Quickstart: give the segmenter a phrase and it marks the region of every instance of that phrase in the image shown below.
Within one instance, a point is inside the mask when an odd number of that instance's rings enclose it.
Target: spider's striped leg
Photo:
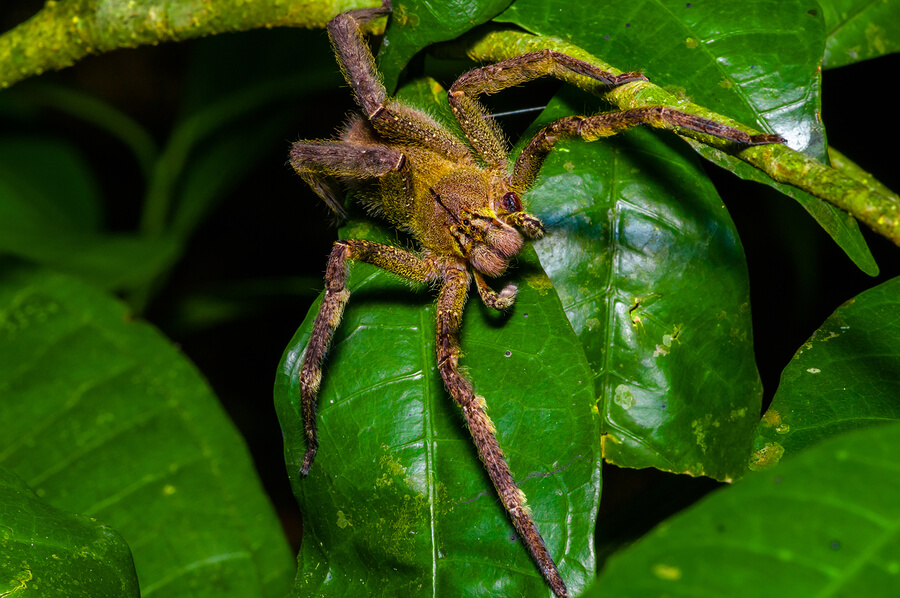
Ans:
[[[686,129],[714,136],[746,146],[781,143],[786,141],[778,134],[749,134],[734,127],[689,113],[664,106],[653,106],[587,116],[572,116],[562,118],[547,125],[536,134],[517,158],[510,180],[510,188],[521,193],[532,185],[546,157],[558,141],[564,139],[581,138],[587,141],[593,141],[603,137],[608,137],[638,125],[644,125],[671,130]]]
[[[308,473],[316,454],[318,446],[316,426],[316,402],[322,374],[322,363],[342,316],[350,294],[346,285],[348,277],[350,260],[367,262],[416,282],[425,282],[436,278],[435,269],[431,262],[399,248],[363,240],[350,239],[336,242],[328,260],[325,279],[326,285],[325,295],[315,320],[300,372],[301,406],[306,444],[306,450],[299,473],[304,476]]]
[[[438,367],[446,387],[453,398],[461,408],[479,455],[515,528],[551,589],[560,598],[568,596],[565,585],[532,518],[523,493],[516,485],[496,438],[496,430],[485,410],[486,404],[484,397],[475,395],[471,382],[459,371],[458,360],[460,355],[459,336],[463,310],[470,281],[470,277],[464,264],[451,264],[444,267],[444,280],[437,303],[436,347]]]

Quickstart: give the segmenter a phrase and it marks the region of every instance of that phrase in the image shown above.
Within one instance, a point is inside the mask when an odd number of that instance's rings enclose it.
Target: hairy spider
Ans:
[[[546,232],[542,220],[524,210],[521,195],[532,186],[545,158],[559,140],[569,138],[595,140],[641,124],[667,129],[684,128],[711,134],[746,146],[784,141],[777,135],[750,135],[729,126],[663,106],[563,118],[540,129],[511,166],[503,134],[476,98],[479,93],[489,94],[548,75],[565,80],[573,75],[591,78],[613,86],[646,78],[638,72],[615,75],[570,56],[549,50],[532,52],[466,73],[451,86],[448,95],[450,107],[466,138],[461,140],[434,119],[389,97],[376,71],[374,59],[360,31],[360,23],[390,12],[389,2],[380,8],[357,10],[338,15],[327,25],[337,59],[363,113],[352,116],[335,141],[299,141],[292,146],[290,161],[295,170],[336,213],[343,213],[339,182],[359,189],[366,208],[385,217],[393,226],[410,234],[422,248],[418,253],[368,240],[337,240],[327,262],[325,293],[300,370],[301,403],[306,446],[300,474],[307,475],[317,452],[316,401],[322,374],[322,363],[348,300],[348,262],[364,261],[411,280],[439,284],[436,315],[436,364],[448,392],[460,407],[480,458],[515,528],[554,594],[563,598],[568,592],[525,503],[525,496],[516,485],[495,436],[495,428],[485,410],[485,401],[459,369],[459,335],[467,293],[472,279],[484,304],[499,311],[511,307],[518,289],[512,283],[497,293],[484,279],[502,275],[528,239],[537,239]]]

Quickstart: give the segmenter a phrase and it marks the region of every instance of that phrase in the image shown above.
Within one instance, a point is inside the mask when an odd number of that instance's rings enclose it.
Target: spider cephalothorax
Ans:
[[[343,211],[335,181],[362,188],[362,203],[400,229],[409,232],[421,247],[419,253],[364,240],[336,241],[327,264],[325,296],[315,321],[300,373],[301,400],[307,449],[300,470],[304,476],[312,465],[318,447],[315,416],[322,362],[350,294],[346,286],[349,260],[364,261],[418,282],[435,282],[440,288],[437,301],[436,344],[437,366],[448,392],[461,409],[479,455],[515,528],[556,596],[568,595],[564,584],[510,472],[485,409],[485,401],[459,369],[459,335],[467,292],[473,278],[481,300],[491,308],[502,310],[512,306],[518,289],[512,284],[496,293],[483,278],[501,276],[526,242],[545,234],[541,220],[523,209],[522,194],[531,187],[544,160],[558,140],[567,138],[598,139],[640,124],[672,129],[678,127],[704,132],[746,145],[781,142],[778,135],[749,135],[734,128],[667,107],[649,107],[584,117],[572,116],[555,121],[538,132],[510,167],[504,136],[474,96],[499,91],[543,76],[592,78],[612,86],[645,79],[639,72],[616,75],[552,50],[533,52],[468,72],[453,84],[448,94],[450,107],[466,137],[462,140],[432,118],[389,97],[376,72],[374,60],[358,27],[361,22],[389,12],[389,4],[382,8],[353,11],[336,16],[327,26],[337,57],[364,116],[353,115],[336,140],[296,142],[291,150],[291,164],[334,211]]]

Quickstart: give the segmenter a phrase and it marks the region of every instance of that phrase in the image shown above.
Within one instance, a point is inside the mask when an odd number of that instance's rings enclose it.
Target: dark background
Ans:
[[[140,121],[163,145],[175,123],[185,116],[185,97],[196,91],[191,82],[200,56],[221,55],[221,64],[207,67],[241,87],[241,73],[267,68],[302,73],[303,64],[317,63],[327,70],[316,75],[319,92],[299,97],[288,107],[294,116],[285,120],[282,138],[255,159],[255,168],[225,196],[192,238],[185,255],[144,315],[177,343],[205,375],[248,442],[264,484],[295,547],[299,546],[301,523],[284,468],[281,433],[273,410],[272,385],[281,354],[320,288],[325,259],[336,233],[326,210],[285,162],[292,140],[328,137],[352,107],[349,90],[343,85],[323,31],[280,30],[229,34],[218,38],[119,51],[86,59],[74,67],[39,78],[96,95]],[[864,275],[796,203],[764,186],[745,182],[713,166],[706,167],[736,222],[746,251],[750,277],[757,358],[768,401],[774,392],[780,373],[793,354],[835,308],[858,293],[900,273],[900,249],[865,229],[864,233],[883,272],[877,279]],[[894,55],[824,72],[822,117],[831,143],[893,190],[900,189],[894,144],[899,126],[876,90],[900,70],[900,58]],[[623,470],[606,466],[597,545],[601,555],[624,539],[636,537],[718,485],[713,481],[666,474],[653,470]],[[145,184],[136,164],[118,141],[81,121],[44,109],[28,123],[1,123],[8,133],[62,136],[77,146],[97,174],[108,208],[108,225],[111,230],[130,231],[137,229]],[[4,0],[0,13],[0,31],[4,31],[41,9],[44,0]],[[197,298],[219,297],[231,316],[203,323],[191,320],[188,305]],[[540,106],[555,89],[552,83],[514,94],[513,107]],[[509,120],[504,127],[521,130],[527,123]],[[251,120],[235,126],[254,126]]]

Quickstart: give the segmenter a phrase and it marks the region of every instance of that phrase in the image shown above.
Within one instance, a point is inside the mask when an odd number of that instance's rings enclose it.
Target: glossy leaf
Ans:
[[[783,462],[775,470],[750,475],[733,487],[724,488],[663,524],[611,560],[585,597],[626,596],[637,598],[665,596],[726,596],[738,598],[765,596],[862,596],[882,598],[896,597],[900,555],[900,471],[896,457],[900,449],[900,424],[896,423],[841,434]]]
[[[520,0],[497,19],[517,24],[535,33],[563,38],[623,70],[641,70],[654,82],[674,94],[760,130],[782,134],[792,148],[819,160],[825,161],[825,135],[817,115],[820,109],[820,77],[818,72],[823,49],[824,24],[821,15],[800,0],[737,3],[726,0],[696,3],[655,0],[638,1],[620,0],[605,3],[602,11],[590,5],[554,1]],[[777,182],[738,160],[700,144],[693,144],[700,154],[741,177],[767,184],[796,198],[859,267],[871,275],[878,270],[855,221],[839,209],[815,197]]]
[[[297,499],[304,513],[304,534],[294,595],[342,596],[378,593],[388,594],[494,596],[551,594],[515,533],[479,461],[459,410],[444,390],[435,362],[433,292],[413,292],[405,282],[365,264],[355,264],[350,278],[351,300],[329,355],[318,404],[320,448],[309,477],[298,479],[297,468],[304,451],[297,378],[318,301],[286,350],[276,381],[276,405],[285,436],[286,459]],[[466,310],[462,338],[465,355],[462,364],[487,403],[515,479],[528,497],[537,524],[570,589],[577,592],[593,578],[594,562],[592,535],[599,498],[599,437],[586,361],[550,283],[535,264],[534,252],[528,252],[514,272],[520,291],[515,307],[506,315],[490,311],[473,298]],[[344,235],[396,242],[389,233],[373,231],[368,222],[344,231]]]
[[[750,469],[762,469],[772,466],[782,458],[847,430],[900,419],[900,278],[895,278],[864,292],[837,309],[800,349],[782,373],[780,384],[772,403],[758,426]]]
[[[0,596],[12,596],[28,594],[64,598],[124,598],[140,596],[137,578],[129,549],[122,538],[111,528],[92,518],[65,512],[50,506],[35,495],[22,480],[4,468],[0,467],[0,574]]]
[[[871,2],[867,0],[819,0],[818,4],[821,8],[825,19],[827,36],[823,64],[823,68],[833,68],[900,51],[900,3],[896,0],[886,0],[879,2]]]
[[[153,327],[131,320],[123,305],[91,287],[59,275],[11,266],[3,261],[0,274],[0,419],[8,424],[0,440],[0,464],[20,475],[50,506],[98,518],[115,528],[130,545],[144,598],[156,596],[282,596],[291,570],[289,549],[257,479],[241,439],[197,371]]]
[[[625,467],[655,467],[669,471],[727,479],[741,474],[760,409],[761,388],[753,356],[748,283],[743,251],[729,215],[696,160],[676,137],[634,130],[622,136],[589,144],[580,142],[561,144],[546,161],[538,185],[528,194],[529,207],[543,218],[551,234],[534,245],[593,367],[595,392],[601,413],[604,459]],[[573,113],[575,106],[554,99],[537,124]]]

